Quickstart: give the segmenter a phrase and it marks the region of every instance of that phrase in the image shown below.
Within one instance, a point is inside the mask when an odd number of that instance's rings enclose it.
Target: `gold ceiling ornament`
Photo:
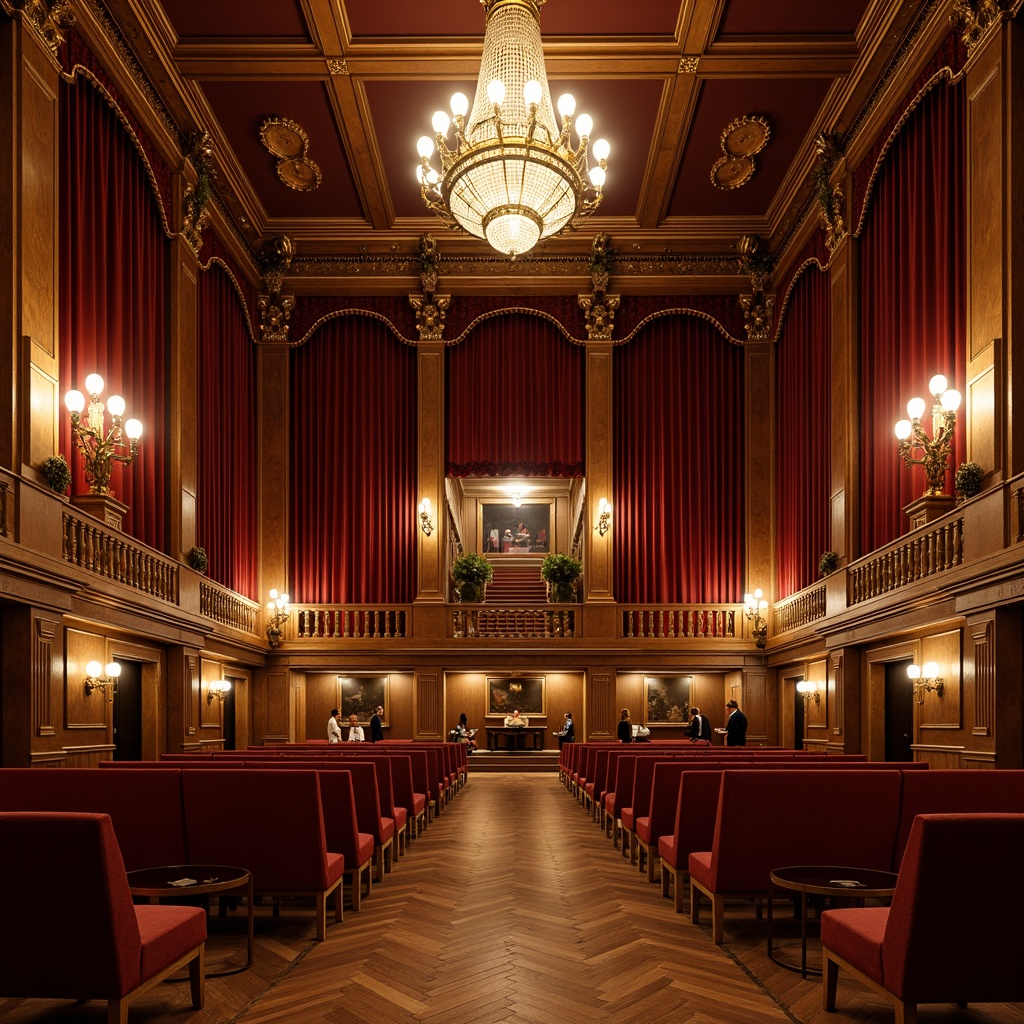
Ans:
[[[65,40],[65,33],[74,23],[76,19],[71,7],[70,0],[9,0],[9,10],[20,11],[44,42],[54,56]]]
[[[992,25],[1001,18],[1011,15],[1020,0],[954,0],[950,18],[951,23],[960,30],[963,43],[970,50],[976,47]]]
[[[291,119],[271,117],[264,120],[260,128],[260,139],[265,148],[278,159],[277,172],[279,179],[288,187],[298,191],[312,191],[320,186],[322,178],[318,165],[308,157],[309,138],[302,127]]]
[[[819,221],[824,229],[827,248],[831,255],[846,236],[845,211],[846,202],[841,185],[832,183],[831,176],[842,155],[841,139],[837,132],[820,131],[815,138],[815,149],[819,157],[814,172],[815,198],[819,207]]]
[[[774,268],[775,258],[767,249],[758,235],[744,235],[738,240],[737,247],[741,269],[750,276],[752,294],[740,296],[740,304],[743,311],[748,341],[755,342],[771,341],[773,331],[775,295],[769,292],[771,285],[771,273]]]
[[[194,252],[198,253],[202,246],[202,233],[207,224],[209,212],[207,207],[212,194],[212,183],[217,176],[213,166],[213,149],[209,132],[198,131],[193,134],[191,147],[187,155],[196,171],[197,179],[196,184],[186,183],[183,200],[182,234]]]
[[[327,60],[328,69],[332,75],[345,75],[350,74],[346,60],[342,58],[331,58]]]
[[[767,119],[758,115],[744,115],[731,122],[723,132],[720,142],[724,155],[716,161],[711,170],[711,182],[717,189],[728,190],[740,187],[750,180],[756,169],[755,155],[765,148],[770,138],[771,128]]]
[[[483,51],[473,107],[467,122],[470,101],[460,92],[451,97],[451,115],[437,110],[432,119],[433,138],[423,135],[416,144],[420,160],[416,173],[423,201],[447,226],[486,240],[496,250],[514,258],[531,250],[541,238],[574,229],[601,204],[610,145],[601,138],[592,144],[595,167],[588,164],[593,119],[584,113],[574,119],[576,100],[568,93],[558,99],[558,121],[549,91],[540,30],[540,10],[546,0],[482,0],[486,22]],[[440,159],[440,172],[430,163],[436,148]],[[448,148],[449,129],[454,127],[454,148]]]
[[[621,296],[608,294],[607,289],[611,267],[615,260],[615,252],[607,235],[600,233],[595,236],[592,246],[592,253],[589,262],[592,284],[592,293],[578,295],[578,304],[584,313],[588,340],[611,340],[613,331],[615,313],[620,304]]]
[[[421,237],[417,251],[420,268],[421,294],[413,294],[408,296],[409,301],[414,310],[417,329],[420,341],[439,340],[443,339],[444,321],[451,299],[451,295],[436,295],[436,289],[438,278],[437,266],[438,260],[438,250],[436,240],[428,234]]]
[[[677,73],[682,74],[696,74],[700,60],[699,56],[689,56],[683,55],[680,59]]]
[[[258,295],[261,340],[265,342],[287,343],[289,334],[289,320],[294,304],[294,295],[283,295],[284,272],[289,269],[294,253],[294,243],[288,235],[274,237],[269,251],[262,254],[259,259],[262,280],[265,290]]]

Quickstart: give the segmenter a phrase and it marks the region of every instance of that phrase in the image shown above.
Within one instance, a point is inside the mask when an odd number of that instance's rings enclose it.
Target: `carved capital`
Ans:
[[[294,251],[294,244],[288,236],[282,235],[274,238],[270,251],[261,257],[262,278],[266,291],[258,296],[261,338],[266,342],[287,342],[290,316],[294,306],[294,295],[282,295],[284,273],[290,266]]]
[[[580,308],[584,311],[588,340],[611,340],[613,332],[615,312],[620,304],[621,296],[606,294],[603,289],[596,289],[592,294],[582,294],[577,297]]]
[[[417,330],[421,341],[436,340],[441,340],[443,336],[445,316],[450,304],[451,295],[436,295],[432,292],[428,294],[409,295],[408,299],[415,312]]]
[[[54,56],[65,40],[65,33],[76,20],[69,0],[8,0],[7,6],[13,11],[20,11],[40,37]]]
[[[740,303],[743,310],[747,334],[747,340],[753,342],[770,341],[772,337],[773,319],[775,296],[759,293],[752,295],[740,295]]]
[[[974,49],[994,23],[1011,14],[1015,0],[954,0],[950,21],[961,33],[961,38],[968,50]]]

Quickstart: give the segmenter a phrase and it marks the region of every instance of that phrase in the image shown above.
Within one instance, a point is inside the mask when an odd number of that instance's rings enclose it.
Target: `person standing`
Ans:
[[[575,742],[575,736],[574,725],[571,712],[566,712],[564,716],[563,730],[553,733],[558,739],[560,750],[564,743]]]
[[[340,743],[342,738],[342,733],[340,725],[340,711],[336,708],[331,710],[331,715],[327,724],[327,737],[329,743]]]
[[[729,716],[726,723],[726,730],[725,745],[730,746],[746,746],[747,719],[735,700],[729,700],[725,706]]]
[[[382,722],[383,706],[377,706],[371,719],[370,724],[370,733],[371,731],[370,741],[375,743],[384,739],[382,727]]]
[[[349,731],[347,739],[350,742],[362,742],[364,739],[364,732],[362,728],[358,723],[357,715],[353,714],[349,716]]]
[[[702,715],[698,707],[691,708],[690,737],[692,742],[705,741],[710,742],[712,738],[712,733],[710,723],[707,717]]]
[[[624,708],[621,712],[620,717],[620,721],[617,727],[617,737],[620,742],[627,743],[632,742],[633,736],[632,727],[629,710]]]

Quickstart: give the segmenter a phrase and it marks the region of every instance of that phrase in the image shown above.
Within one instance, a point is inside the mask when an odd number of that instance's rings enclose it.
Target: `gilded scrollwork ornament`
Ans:
[[[261,337],[264,342],[284,343],[288,341],[289,321],[294,305],[294,295],[282,294],[285,272],[290,266],[294,253],[294,245],[289,236],[281,235],[273,240],[270,251],[261,258],[261,275],[265,290],[258,297]]]
[[[773,328],[775,296],[770,291],[775,260],[758,235],[743,235],[737,243],[740,269],[750,277],[752,293],[741,295],[739,299],[743,312],[748,341],[771,341]]]
[[[953,25],[960,30],[963,43],[970,51],[978,44],[989,29],[1000,18],[1010,15],[1015,5],[1015,0],[954,0],[950,20]]]
[[[837,133],[820,131],[815,139],[815,147],[818,157],[814,173],[815,198],[819,208],[819,220],[825,232],[825,239],[828,250],[832,254],[846,236],[847,232],[845,218],[845,197],[840,184],[831,182],[832,174],[842,154],[841,142]]]
[[[42,39],[52,54],[56,55],[59,48],[65,41],[65,33],[76,21],[70,0],[9,0],[7,5],[11,11],[20,11],[28,22]]]
[[[420,269],[421,294],[414,294],[407,296],[414,311],[420,341],[439,340],[443,337],[445,315],[450,305],[451,295],[437,295],[436,290],[438,279],[438,262],[439,256],[437,243],[433,236],[428,234],[421,237],[418,247],[417,256]]]
[[[206,131],[194,133],[188,157],[195,168],[197,179],[195,185],[186,184],[183,199],[182,234],[194,252],[198,253],[202,246],[202,233],[206,226],[208,218],[208,204],[212,196],[212,184],[216,176],[213,166],[213,151],[210,136]]]
[[[610,277],[610,271],[615,261],[615,252],[607,235],[600,233],[595,238],[592,247],[592,253],[588,264],[592,282],[592,292],[588,295],[578,295],[579,306],[584,312],[587,334],[589,340],[610,340],[614,329],[614,318],[622,296],[607,294],[607,288]]]

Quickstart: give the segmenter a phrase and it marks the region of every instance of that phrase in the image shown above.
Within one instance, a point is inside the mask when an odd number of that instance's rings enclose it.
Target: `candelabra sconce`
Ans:
[[[598,520],[596,528],[600,536],[605,536],[611,527],[611,505],[605,498],[601,498],[598,504]]]
[[[231,689],[231,682],[222,679],[209,682],[207,689],[207,703],[212,705],[215,699],[222,703]]]
[[[117,681],[121,672],[121,666],[116,662],[107,663],[105,667],[96,661],[91,661],[86,666],[86,677],[84,681],[85,696],[90,696],[94,690],[99,690],[104,694],[107,703],[112,703],[117,691]]]
[[[944,681],[939,675],[939,665],[934,662],[928,662],[921,666],[914,664],[908,666],[907,673],[912,686],[914,695],[918,704],[924,704],[924,692],[935,692],[938,697],[942,697],[944,690]]]
[[[935,496],[943,494],[949,456],[951,450],[957,411],[961,402],[961,393],[954,389],[947,389],[947,378],[939,373],[929,381],[929,390],[933,397],[932,420],[932,437],[920,425],[926,408],[925,399],[913,397],[907,404],[908,419],[900,420],[895,427],[899,453],[908,467],[922,464],[926,475],[926,496]],[[915,451],[920,451],[920,457],[915,456]]]
[[[434,524],[432,518],[432,506],[429,498],[424,498],[421,502],[418,509],[421,530],[425,535],[430,536],[434,529]]]
[[[804,701],[805,709],[809,706],[809,703],[812,699],[815,705],[820,705],[820,693],[817,683],[804,680],[796,683],[796,689]]]
[[[758,588],[751,594],[745,594],[745,617],[752,622],[751,634],[755,644],[759,649],[765,649],[767,642],[767,622],[765,614],[769,603],[764,599],[762,590]]]
[[[91,494],[110,495],[110,479],[113,463],[130,464],[138,454],[139,442],[143,428],[140,420],[130,419],[122,425],[122,419],[125,409],[125,400],[119,395],[110,395],[105,406],[99,397],[104,387],[103,377],[91,373],[84,382],[90,399],[87,411],[85,398],[79,390],[69,390],[65,396],[65,404],[70,413],[74,441],[83,456],[86,479]],[[106,429],[105,414],[108,410],[111,416],[111,427]]]
[[[266,627],[266,633],[270,647],[275,650],[280,643],[283,635],[283,626],[290,615],[289,598],[288,593],[280,593],[275,589],[270,589],[269,594],[269,600],[266,607],[268,614],[268,623]]]

